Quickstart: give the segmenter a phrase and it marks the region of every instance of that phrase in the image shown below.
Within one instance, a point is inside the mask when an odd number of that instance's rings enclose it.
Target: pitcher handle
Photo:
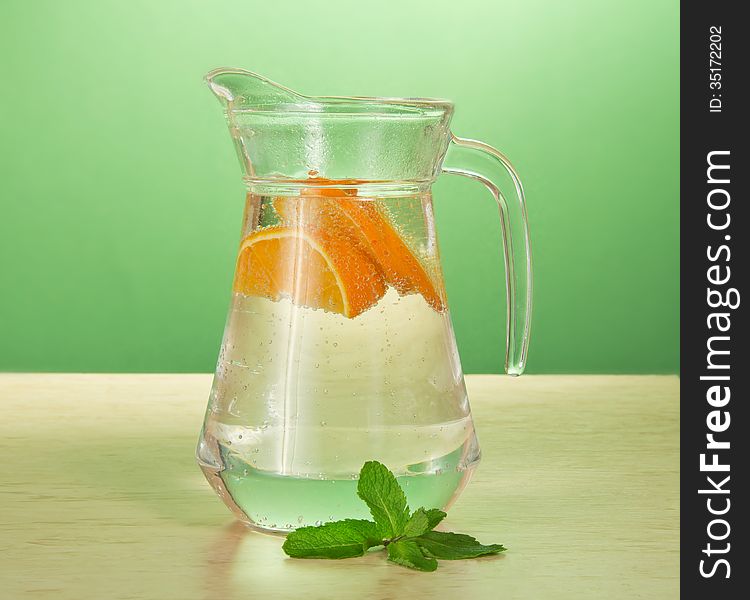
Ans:
[[[526,366],[529,341],[532,306],[532,267],[530,239],[524,191],[519,176],[507,157],[491,146],[482,142],[452,136],[442,167],[444,173],[463,175],[480,181],[489,189],[498,204],[501,223],[506,281],[507,313],[505,373],[516,376],[522,374]],[[512,184],[515,201],[508,203],[500,187],[501,178]]]

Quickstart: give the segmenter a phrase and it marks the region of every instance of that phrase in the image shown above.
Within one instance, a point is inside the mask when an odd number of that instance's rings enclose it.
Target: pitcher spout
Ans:
[[[251,107],[267,108],[287,104],[309,103],[308,98],[253,72],[237,68],[218,68],[209,72],[204,78],[212,91],[227,108],[236,109]]]

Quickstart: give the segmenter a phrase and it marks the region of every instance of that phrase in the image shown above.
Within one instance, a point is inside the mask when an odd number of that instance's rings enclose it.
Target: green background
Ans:
[[[2,69],[0,176],[0,370],[123,371],[213,371],[226,314],[243,199],[239,169],[219,105],[201,80],[204,73],[216,66],[243,66],[308,94],[448,97],[457,103],[453,132],[495,144],[512,158],[527,187],[535,264],[535,310],[528,372],[676,372],[678,363],[678,5],[676,1],[529,0],[356,2],[335,0],[296,2],[209,1],[3,1],[0,5],[0,62]],[[497,213],[490,196],[477,182],[444,176],[435,186],[438,231],[454,323],[465,372],[499,372],[504,338],[503,279]]]

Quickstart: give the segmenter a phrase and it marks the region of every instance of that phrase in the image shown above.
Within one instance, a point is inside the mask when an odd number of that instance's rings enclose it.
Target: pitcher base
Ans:
[[[345,477],[302,477],[263,472],[253,468],[235,457],[227,456],[221,470],[202,465],[207,478],[222,499],[230,508],[238,519],[253,529],[264,533],[283,534],[296,528],[348,518],[372,519],[367,506],[357,495],[357,473]],[[453,503],[470,479],[478,459],[467,465],[457,464],[461,454],[453,453],[440,461],[444,468],[434,468],[435,461],[416,464],[396,475],[412,509],[440,507],[446,509]],[[449,468],[452,457],[453,466]]]

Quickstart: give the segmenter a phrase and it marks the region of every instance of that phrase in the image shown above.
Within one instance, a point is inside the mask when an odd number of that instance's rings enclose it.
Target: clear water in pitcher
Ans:
[[[428,193],[375,199],[352,184],[347,190],[303,191],[295,196],[249,195],[231,306],[197,456],[211,483],[239,518],[261,528],[281,531],[342,518],[369,518],[367,507],[356,495],[357,475],[364,461],[381,460],[396,474],[412,507],[447,507],[468,480],[479,454],[443,288]]]

